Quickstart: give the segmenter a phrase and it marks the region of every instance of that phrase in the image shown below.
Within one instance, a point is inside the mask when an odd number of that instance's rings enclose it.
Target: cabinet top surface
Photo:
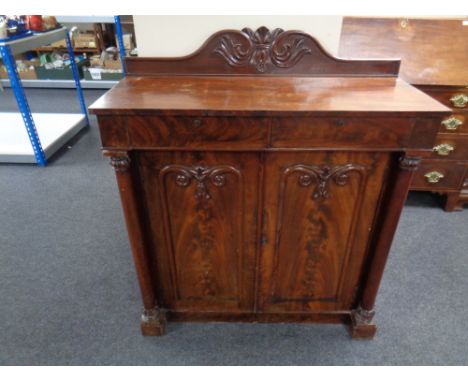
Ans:
[[[445,112],[451,110],[403,81],[393,78],[337,77],[311,77],[199,76],[130,76],[123,80],[99,99],[89,109],[94,114],[135,114],[140,113],[188,115],[193,114],[216,115],[245,115],[260,116],[350,113],[382,113],[427,114]]]

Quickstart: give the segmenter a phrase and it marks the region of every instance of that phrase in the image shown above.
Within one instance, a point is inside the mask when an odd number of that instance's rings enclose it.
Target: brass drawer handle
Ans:
[[[433,151],[435,151],[438,155],[445,156],[449,155],[453,150],[454,152],[454,148],[451,144],[445,143],[443,143],[433,147]]]
[[[453,131],[459,129],[457,128],[463,124],[463,121],[457,118],[452,116],[452,117],[446,119],[441,122],[447,130],[451,130]]]
[[[441,173],[437,171],[432,171],[430,172],[425,174],[424,177],[426,178],[427,182],[433,184],[437,183],[442,179],[444,178],[444,175]]]
[[[198,119],[194,119],[193,122],[194,127],[199,128],[197,127],[201,127],[202,123],[202,121],[201,120],[197,118]]]
[[[457,94],[450,98],[450,100],[454,107],[463,108],[468,104],[468,96],[464,94]]]

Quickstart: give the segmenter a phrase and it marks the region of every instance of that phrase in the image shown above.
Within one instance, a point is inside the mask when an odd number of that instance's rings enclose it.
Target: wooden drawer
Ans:
[[[343,147],[396,149],[406,147],[431,149],[441,122],[430,120],[424,120],[396,118],[362,118],[350,117],[348,118],[287,118],[275,119],[272,123],[271,146],[288,148],[315,147],[328,148]]]
[[[468,110],[468,88],[462,88],[445,89],[429,88],[421,88],[425,93],[436,99],[445,105],[455,110]],[[455,102],[455,96],[459,96],[467,101],[458,103]]]
[[[468,160],[468,136],[464,135],[459,135],[440,133],[437,136],[436,142],[434,146],[434,150],[432,154],[432,158],[436,159],[447,159]]]
[[[465,170],[468,166],[465,164],[457,162],[438,160],[423,160],[419,168],[415,173],[411,185],[411,189],[416,190],[459,190],[464,179]],[[430,182],[431,175],[434,182]],[[441,176],[438,181],[437,179],[440,174]]]
[[[442,120],[439,132],[441,133],[454,134],[468,134],[468,113],[457,113],[455,111],[452,115]]]
[[[141,116],[133,116],[128,118],[130,145],[137,147],[173,147],[196,148],[218,148],[222,149],[239,148],[262,148],[267,145],[268,135],[268,120],[257,118],[215,117]]]

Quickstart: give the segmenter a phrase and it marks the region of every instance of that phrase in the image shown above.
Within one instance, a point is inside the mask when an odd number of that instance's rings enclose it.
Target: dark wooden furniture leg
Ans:
[[[129,237],[132,254],[134,261],[144,306],[141,318],[141,330],[143,335],[150,336],[159,336],[165,334],[166,322],[165,312],[158,307],[154,286],[150,271],[151,267],[149,262],[143,233],[142,220],[139,215],[140,209],[134,185],[130,163],[130,157],[128,152],[122,151],[117,152],[105,152],[105,155],[110,156],[110,162],[115,171],[117,181]]]
[[[448,192],[446,195],[447,197],[444,209],[445,209],[446,212],[463,211],[463,200],[461,200],[460,195],[461,195],[460,191],[455,191],[457,192]]]
[[[374,254],[372,258],[368,272],[367,279],[364,284],[360,304],[351,312],[351,319],[350,332],[353,339],[372,339],[376,332],[376,326],[373,322],[375,301],[391,246],[405,200],[406,200],[409,186],[413,173],[417,168],[421,158],[406,156],[402,156],[399,160],[399,167],[392,187],[383,212],[386,216],[381,225],[380,232],[375,245]]]

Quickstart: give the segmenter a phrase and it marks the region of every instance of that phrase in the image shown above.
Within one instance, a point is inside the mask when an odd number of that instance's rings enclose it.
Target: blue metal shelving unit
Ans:
[[[45,166],[47,159],[64,143],[89,123],[87,111],[80,83],[78,71],[74,59],[73,49],[70,40],[67,29],[63,27],[52,31],[35,34],[21,38],[0,42],[0,55],[5,65],[13,92],[33,151],[36,163],[40,166]],[[62,39],[66,40],[67,46],[71,61],[71,67],[82,114],[81,119],[69,114],[38,114],[41,120],[41,129],[37,128],[34,117],[31,111],[23,89],[22,83],[17,71],[14,56],[20,53],[26,52],[35,47],[49,44]],[[16,119],[9,113],[0,113],[0,139],[5,148],[8,143],[8,139],[12,139],[13,145],[18,143],[18,138],[7,129],[19,127],[7,125]],[[21,150],[16,153],[8,151],[3,154],[0,146],[0,162],[31,162],[29,156]],[[57,126],[60,121],[62,115],[63,122],[72,124],[65,129],[51,128],[51,125]],[[47,132],[48,144],[45,148],[40,139],[41,131]],[[6,122],[2,123],[3,118]]]
[[[58,21],[61,23],[77,24],[84,23],[114,23],[116,31],[118,48],[122,64],[123,73],[125,74],[125,65],[123,59],[125,56],[125,51],[123,43],[121,21],[120,16],[78,16],[56,16]],[[22,81],[23,87],[57,88],[70,88],[75,87],[74,81],[68,80],[47,80],[30,79]],[[108,89],[115,85],[119,81],[92,81],[83,79],[80,82],[82,88],[93,88]],[[0,80],[0,84],[7,86],[12,86],[8,80]]]

